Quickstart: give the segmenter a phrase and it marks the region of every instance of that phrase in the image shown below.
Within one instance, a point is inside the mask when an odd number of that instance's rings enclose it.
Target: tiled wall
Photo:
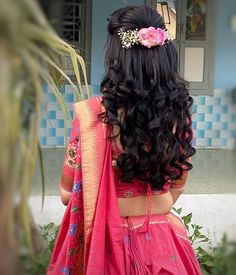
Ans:
[[[222,90],[214,90],[214,97],[206,96],[194,96],[194,101],[195,103],[193,107],[193,125],[195,137],[194,139],[194,143],[196,147],[225,148],[230,149],[234,148],[236,141],[236,104],[231,101],[230,93]],[[49,147],[61,147],[65,146],[65,125],[63,113],[62,113],[54,95],[45,87],[44,97],[45,97],[40,126],[40,141],[42,146]],[[61,88],[63,96],[67,103],[71,113],[73,113],[73,92],[70,86],[66,85]]]
[[[71,125],[70,121],[64,121],[64,115],[60,108],[56,98],[53,93],[49,89],[46,85],[44,88],[44,94],[42,110],[41,114],[40,129],[40,142],[42,146],[47,147],[64,147],[65,145],[66,138],[64,137],[69,135]],[[66,85],[61,87],[61,92],[65,101],[66,101],[67,105],[73,118],[73,101],[74,97],[72,88],[68,85]],[[66,128],[65,125],[67,122],[68,126]]]
[[[194,96],[193,117],[193,125],[195,137],[194,142],[195,146],[204,147],[222,147],[231,149],[235,147],[236,139],[236,103],[232,103],[230,92],[225,91],[221,90],[214,90],[214,97],[206,96]]]

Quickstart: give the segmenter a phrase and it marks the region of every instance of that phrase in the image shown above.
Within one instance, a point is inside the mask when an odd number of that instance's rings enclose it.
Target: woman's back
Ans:
[[[121,217],[134,216],[141,216],[147,215],[148,211],[148,200],[152,199],[151,200],[151,214],[161,214],[168,213],[172,208],[174,203],[172,195],[170,189],[171,185],[168,181],[163,188],[163,190],[148,192],[148,186],[145,182],[141,182],[136,179],[133,180],[132,183],[124,183],[119,180],[119,172],[117,166],[116,160],[118,155],[123,152],[123,149],[119,139],[119,131],[118,127],[113,127],[113,135],[118,137],[112,141],[112,145],[113,167],[117,192],[117,196],[120,214]]]

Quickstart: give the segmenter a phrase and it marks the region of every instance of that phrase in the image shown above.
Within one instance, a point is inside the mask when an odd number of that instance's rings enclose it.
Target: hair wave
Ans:
[[[151,26],[165,29],[164,21],[158,12],[146,6],[128,6],[114,12],[108,20],[108,36],[105,51],[105,74],[100,87],[102,95],[102,103],[105,108],[105,112],[99,115],[99,120],[112,126],[117,125],[120,129],[119,139],[124,151],[118,156],[117,164],[121,172],[121,182],[131,182],[135,178],[151,184],[153,189],[160,190],[167,180],[175,180],[181,178],[184,170],[189,170],[193,167],[188,160],[196,151],[191,144],[192,139],[191,118],[191,108],[193,101],[188,91],[188,83],[177,73],[177,51],[171,41],[164,46],[158,46],[150,48],[146,48],[140,45],[134,45],[129,49],[122,48],[117,32],[122,28],[126,30],[138,29]],[[111,135],[112,140],[116,136]]]

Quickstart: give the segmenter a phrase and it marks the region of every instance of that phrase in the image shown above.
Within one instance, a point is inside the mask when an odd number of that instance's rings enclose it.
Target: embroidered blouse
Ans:
[[[68,192],[72,192],[74,180],[75,170],[77,170],[81,173],[78,173],[77,177],[79,182],[80,181],[82,180],[81,167],[81,156],[80,152],[79,133],[79,120],[76,118],[73,123],[72,131],[71,134],[67,147],[63,164],[61,176],[60,187],[64,190]]]

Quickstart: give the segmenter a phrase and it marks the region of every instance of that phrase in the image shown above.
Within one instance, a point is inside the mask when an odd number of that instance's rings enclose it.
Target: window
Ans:
[[[91,30],[90,32],[91,24],[91,1],[87,0],[56,0],[52,1],[44,0],[38,0],[43,10],[49,21],[60,37],[71,44],[75,46],[79,54],[83,57],[85,61],[88,74],[88,79],[90,74],[91,45]],[[69,61],[66,65],[67,74],[73,78],[72,64]]]
[[[190,82],[190,93],[197,95],[201,94],[208,95],[213,94],[214,64],[214,20],[215,6],[213,0],[170,0],[166,1],[148,0],[145,2],[151,7],[156,10],[162,15],[170,36],[178,52],[179,58],[179,62],[178,66],[180,75]]]

